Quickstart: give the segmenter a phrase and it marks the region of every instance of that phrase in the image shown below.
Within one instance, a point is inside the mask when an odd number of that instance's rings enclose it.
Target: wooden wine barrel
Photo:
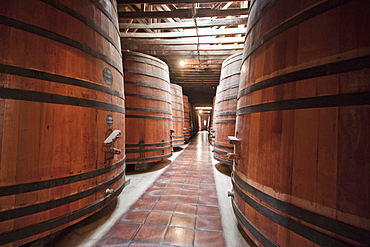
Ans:
[[[176,147],[184,144],[184,135],[183,131],[184,125],[184,115],[183,96],[182,87],[179,85],[175,84],[171,84],[171,91],[172,113],[172,128],[170,128],[174,130],[174,132],[172,135],[172,147]]]
[[[190,101],[188,99],[189,116],[189,135],[190,135],[189,139],[195,136],[198,131],[197,130],[194,119],[197,117],[195,113],[195,111]]]
[[[127,164],[135,164],[135,169],[144,164],[141,169],[146,169],[149,163],[156,162],[171,156],[171,143],[170,134],[172,120],[170,83],[169,80],[169,72],[167,64],[161,60],[152,56],[136,52],[123,51],[123,63],[125,76],[126,116],[126,144]]]
[[[369,185],[370,87],[369,78],[370,56],[370,26],[368,20],[370,2],[358,0],[350,1],[272,1],[262,0],[253,2],[249,16],[238,98],[236,132],[235,149],[239,157],[235,159],[233,178],[234,195],[233,207],[243,229],[258,246],[370,246],[370,189]]]
[[[214,158],[224,164],[232,166],[234,161],[226,156],[229,153],[233,153],[234,146],[227,141],[228,136],[233,136],[235,133],[237,98],[240,73],[240,67],[242,59],[242,53],[240,52],[229,57],[223,62],[221,70],[220,81],[216,91],[214,130],[215,130],[214,147]]]
[[[55,232],[78,222],[101,209],[118,196],[126,184],[125,173],[123,73],[116,5],[114,0],[105,5],[82,0],[78,6],[71,0],[50,1],[46,2],[33,0],[23,1],[15,0],[0,2],[0,157],[0,245],[9,246],[18,246]],[[105,139],[115,130],[120,131],[122,138],[110,143],[104,143]]]
[[[191,137],[191,126],[190,109],[190,104],[188,98],[188,96],[184,95],[183,96],[184,114],[184,128],[183,130],[185,142],[188,142]]]
[[[212,107],[210,119],[210,126],[208,135],[209,141],[212,146],[214,146],[214,142],[215,138],[214,133],[215,135],[215,110],[216,96],[213,97],[213,102]],[[216,91],[217,93],[217,88]],[[218,89],[218,86],[217,87]]]
[[[190,129],[190,136],[192,137],[196,136],[199,130],[198,116],[195,111],[195,110],[190,102],[188,103],[189,107]]]

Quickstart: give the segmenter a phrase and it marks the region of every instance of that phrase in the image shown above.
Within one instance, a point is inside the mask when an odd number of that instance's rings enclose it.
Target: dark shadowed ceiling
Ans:
[[[166,62],[170,69],[171,83],[182,85],[184,94],[188,96],[191,103],[195,106],[211,106],[219,80],[222,62],[231,55],[242,50],[245,36],[248,11],[248,1],[216,2],[208,0],[147,0],[143,1],[137,0],[117,0],[122,50],[136,51],[152,55]]]

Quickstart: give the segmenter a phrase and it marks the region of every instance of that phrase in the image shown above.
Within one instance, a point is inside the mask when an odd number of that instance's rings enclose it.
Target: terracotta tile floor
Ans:
[[[190,143],[186,149],[170,164],[162,174],[144,194],[139,199],[116,223],[108,232],[95,246],[193,246],[201,246],[224,247],[225,243],[221,221],[221,217],[219,209],[210,151],[208,145],[204,145],[207,140],[203,137],[206,135],[198,135],[196,140]]]

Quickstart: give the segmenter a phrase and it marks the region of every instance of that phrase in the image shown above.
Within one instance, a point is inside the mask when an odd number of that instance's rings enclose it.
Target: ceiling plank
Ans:
[[[184,22],[164,23],[145,24],[133,23],[120,23],[119,26],[120,29],[147,29],[145,28],[154,29],[165,29],[190,28],[194,28],[196,27],[194,21],[182,21]],[[202,20],[198,20],[197,23],[197,27],[202,27],[227,26],[234,25],[246,24],[248,18],[244,17],[234,17],[230,18],[216,19]]]
[[[216,10],[208,8],[198,8],[194,16],[192,9],[178,9],[170,11],[163,11],[141,12],[118,12],[118,16],[120,20],[125,19],[141,19],[164,18],[183,18],[204,17],[209,17],[220,16],[218,17],[227,16],[232,16],[247,15],[249,11],[248,12],[248,8],[229,9],[223,10]]]

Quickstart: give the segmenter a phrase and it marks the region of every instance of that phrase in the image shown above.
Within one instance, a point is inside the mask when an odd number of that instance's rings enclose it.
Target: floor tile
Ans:
[[[200,189],[205,190],[207,190],[216,191],[216,188],[214,184],[201,184],[200,187]]]
[[[210,246],[215,247],[223,247],[226,245],[225,244],[222,232],[208,231],[198,231],[197,229],[195,236],[195,246],[202,246],[206,247]]]
[[[165,236],[164,243],[179,246],[193,246],[194,238],[194,230],[190,229],[183,228],[177,227],[169,227]]]
[[[159,244],[157,243],[146,243],[135,241],[133,242],[131,242],[129,246],[130,247],[158,247]]]
[[[112,227],[107,235],[107,238],[113,238],[125,240],[130,240],[134,235],[139,228],[141,226],[138,224],[130,224],[122,223],[118,223],[113,227]]]
[[[170,182],[167,187],[168,188],[182,188],[183,187],[183,183],[171,182]]]
[[[199,184],[201,182],[200,179],[187,178],[186,181],[186,183],[191,184]]]
[[[197,213],[198,215],[211,216],[220,216],[219,208],[218,207],[210,206],[198,205],[198,209]]]
[[[188,189],[199,190],[199,185],[197,184],[190,184],[186,183],[183,185],[183,189]]]
[[[150,188],[146,191],[146,192],[152,195],[161,195],[163,193],[164,189],[165,188],[152,187]]]
[[[186,179],[185,177],[180,177],[176,178],[176,177],[172,179],[171,182],[174,182],[183,183],[187,180]]]
[[[196,205],[186,204],[182,204],[178,203],[176,206],[175,211],[175,213],[192,214],[195,215],[197,210],[197,206]]]
[[[131,210],[129,211],[119,219],[119,222],[128,222],[139,223],[139,224],[144,222],[149,213],[148,211],[133,211]]]
[[[181,192],[181,195],[198,196],[199,192],[198,190],[183,189]]]
[[[149,193],[144,193],[140,198],[141,200],[148,201],[154,201],[154,202],[158,200],[160,196],[161,195],[153,195]]]
[[[130,209],[138,211],[149,211],[153,209],[155,202],[151,202],[145,201],[139,199],[135,204],[130,207]]]
[[[199,189],[199,196],[212,197],[217,197],[217,192],[214,190],[205,190],[201,189],[200,191]]]
[[[167,194],[176,195],[180,194],[182,190],[182,188],[178,188],[170,187],[171,188],[166,188],[163,193],[163,194]]]
[[[191,228],[195,228],[195,226],[196,216],[191,215],[179,214],[173,214],[170,224],[170,226],[180,227]]]
[[[218,206],[218,199],[215,197],[199,197],[198,204],[209,205]]]
[[[156,182],[167,184],[171,181],[172,177],[173,176],[169,177],[163,177],[159,178]]]
[[[124,247],[129,246],[129,241],[122,240],[110,239],[102,239],[94,246],[97,247]]]
[[[198,200],[198,197],[196,196],[190,196],[180,195],[178,199],[178,202],[181,203],[197,204]]]
[[[179,196],[177,195],[167,195],[166,194],[162,195],[159,199],[159,201],[163,202],[164,201],[173,202],[177,202]]]
[[[198,216],[197,219],[196,225],[196,229],[205,230],[209,230],[222,231],[222,227],[221,218],[219,217],[212,217]]]
[[[169,211],[173,212],[175,210],[176,204],[177,203],[171,202],[164,202],[158,201],[160,202],[157,202],[154,206],[153,210],[162,211]]]
[[[167,187],[168,183],[160,182],[154,182],[153,185],[153,187],[162,188],[163,188]]]
[[[167,226],[169,223],[171,219],[172,215],[172,213],[153,212],[152,212],[148,214],[148,216],[144,223],[147,224],[162,225]]]
[[[162,240],[164,236],[166,229],[167,228],[163,226],[143,225],[140,229],[136,235],[134,239],[136,241],[143,241],[156,243],[160,243]]]

